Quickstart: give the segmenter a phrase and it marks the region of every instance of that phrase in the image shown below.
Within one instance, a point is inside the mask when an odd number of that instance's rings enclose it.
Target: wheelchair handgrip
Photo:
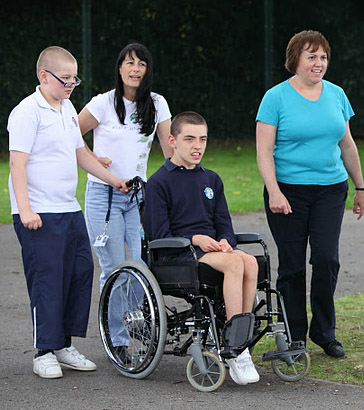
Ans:
[[[135,176],[135,177],[126,182],[125,185],[130,188],[130,187],[134,186],[134,188],[139,185],[145,184],[142,178],[138,176]]]
[[[156,239],[148,243],[151,250],[159,249],[164,248],[185,248],[190,246],[191,244],[190,240],[186,238],[182,237],[169,237],[171,238],[166,238]]]
[[[133,183],[133,179],[131,179],[125,183],[126,187],[130,188],[131,186],[132,188]]]
[[[248,233],[239,233],[235,234],[236,239],[238,244],[261,243],[260,242],[265,240],[266,239],[266,235],[264,233],[260,233],[250,232]]]

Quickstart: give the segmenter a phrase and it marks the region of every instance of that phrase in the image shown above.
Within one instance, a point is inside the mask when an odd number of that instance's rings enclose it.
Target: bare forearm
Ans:
[[[95,158],[97,158],[93,151],[91,150],[85,140],[84,141],[85,147],[88,153]]]
[[[342,151],[342,158],[346,169],[355,186],[359,188],[364,187],[364,184],[362,171],[358,152],[355,144],[353,144],[348,148]]]
[[[172,120],[168,119],[158,125],[157,130],[157,134],[161,147],[163,154],[165,158],[171,158],[173,154],[173,150],[169,142],[168,137],[170,133],[170,129],[171,121]]]
[[[258,122],[257,125],[257,159],[258,167],[269,194],[269,207],[273,213],[281,213],[288,214],[292,212],[291,207],[286,197],[282,193],[277,182],[275,166],[273,154],[276,135],[276,127],[264,123]]]
[[[258,151],[257,156],[257,160],[258,168],[269,194],[272,194],[280,190],[276,179],[275,166],[273,156],[267,153],[263,153]]]
[[[102,180],[108,184],[118,189],[120,188],[120,180],[103,167],[95,157],[89,154],[86,148],[79,148],[76,153],[78,166],[87,172],[93,175]]]
[[[26,173],[24,168],[18,165],[12,164],[10,162],[10,168],[12,184],[19,212],[20,213],[31,210],[28,194]]]
[[[257,159],[258,168],[269,193],[272,194],[280,190],[276,178],[275,165],[273,155],[274,147],[276,136],[276,127],[270,125],[262,122],[258,122],[256,128]]]
[[[28,158],[28,154],[16,151],[11,151],[9,165],[10,165],[11,177],[13,188],[17,204],[20,218],[25,228],[32,229],[39,229],[42,225],[42,221],[39,215],[32,210],[30,204],[27,185],[26,166]]]

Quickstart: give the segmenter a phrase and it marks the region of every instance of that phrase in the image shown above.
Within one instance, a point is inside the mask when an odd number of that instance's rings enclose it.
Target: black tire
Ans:
[[[106,353],[118,371],[126,377],[140,379],[144,378],[153,372],[158,365],[164,352],[167,327],[165,304],[159,285],[154,276],[146,266],[138,262],[132,261],[125,261],[114,268],[105,284],[101,295],[98,314],[100,334]],[[124,328],[123,337],[129,339],[127,348],[118,346],[121,342],[116,340],[117,332]],[[116,329],[110,332],[110,323]],[[122,301],[125,307],[122,308]]]

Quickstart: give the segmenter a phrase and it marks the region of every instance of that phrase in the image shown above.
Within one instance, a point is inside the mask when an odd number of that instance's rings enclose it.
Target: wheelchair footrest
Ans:
[[[303,341],[299,341],[297,342],[293,342],[287,350],[281,351],[269,351],[264,354],[263,353],[262,361],[269,361],[282,359],[295,355],[306,353],[306,350],[305,345]]]
[[[250,313],[241,313],[233,316],[230,320],[226,322],[222,331],[222,340],[224,348],[219,355],[225,359],[235,358],[246,349],[249,345],[252,339],[253,333],[254,328],[255,318],[254,314]]]

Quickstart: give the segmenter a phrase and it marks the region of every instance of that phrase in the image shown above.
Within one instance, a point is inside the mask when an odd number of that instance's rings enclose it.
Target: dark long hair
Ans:
[[[137,120],[141,127],[141,134],[149,135],[153,132],[155,124],[155,116],[156,110],[151,95],[151,91],[153,76],[153,63],[151,54],[146,47],[138,43],[130,43],[123,49],[121,51],[118,57],[115,68],[115,93],[114,106],[120,122],[121,124],[125,124],[125,108],[123,100],[124,91],[122,79],[120,73],[120,67],[126,56],[131,56],[133,51],[139,59],[147,63],[146,73],[145,74],[140,85],[137,90],[135,99],[137,110]]]

